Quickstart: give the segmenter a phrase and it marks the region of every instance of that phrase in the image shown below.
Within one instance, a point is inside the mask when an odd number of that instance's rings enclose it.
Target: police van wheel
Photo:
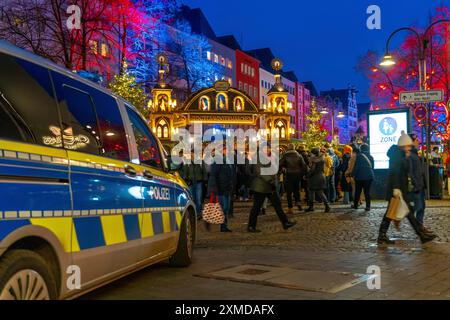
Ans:
[[[0,300],[52,300],[57,298],[57,291],[55,281],[44,259],[35,252],[27,250],[12,250],[4,255],[0,261]]]
[[[180,234],[180,238],[178,243],[178,247],[176,253],[171,257],[169,261],[171,266],[176,267],[188,267],[192,262],[193,250],[195,239],[195,232],[190,213],[187,213],[184,218],[181,229]]]

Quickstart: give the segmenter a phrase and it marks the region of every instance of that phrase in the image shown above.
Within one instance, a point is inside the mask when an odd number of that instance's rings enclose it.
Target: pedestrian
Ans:
[[[203,193],[204,187],[208,179],[206,167],[201,158],[196,158],[195,154],[192,151],[189,162],[187,164],[183,164],[180,174],[185,181],[189,187],[192,196],[196,207],[197,213],[197,218],[201,220],[201,216],[203,208],[203,203],[204,197]]]
[[[450,156],[447,156],[445,163],[445,166],[447,178],[447,189],[449,196],[450,194]]]
[[[417,135],[413,134],[411,136],[414,145],[411,149],[410,156],[408,157],[411,181],[414,189],[412,193],[414,205],[414,211],[416,219],[424,226],[424,217],[426,205],[425,199],[426,195],[426,179],[424,167],[424,163],[422,159],[419,155],[419,140]]]
[[[343,156],[342,149],[340,150],[335,150],[335,153],[338,159],[338,166],[336,167],[335,174],[334,182],[335,182],[336,202],[341,200],[343,197],[343,193],[341,183],[340,184],[343,174],[342,168],[343,162]]]
[[[439,153],[439,147],[434,147],[431,153],[431,164],[429,169],[430,181],[430,197],[433,199],[442,199],[443,195],[443,176],[441,172],[442,166],[442,159]]]
[[[335,178],[336,170],[339,165],[339,160],[335,153],[333,149],[330,145],[326,144],[325,147],[326,151],[326,155],[330,158],[328,159],[327,157],[326,162],[326,166],[330,165],[329,164],[329,159],[331,160],[331,166],[329,169],[328,175],[326,176],[327,182],[327,197],[330,203],[332,203],[336,202],[336,193]]]
[[[415,217],[413,208],[411,208],[410,203],[413,199],[410,191],[413,190],[410,167],[409,169],[410,162],[407,158],[411,156],[411,150],[413,146],[413,141],[408,135],[403,132],[398,142],[398,146],[394,145],[389,149],[387,154],[389,158],[389,170],[386,191],[386,197],[389,202],[394,197],[398,197],[402,196],[409,207],[410,211],[406,218],[407,218],[416,233],[419,237],[423,244],[435,239],[436,235],[425,229]],[[387,210],[380,225],[378,240],[378,244],[395,244],[395,242],[389,239],[387,234],[392,220],[387,217]]]
[[[302,157],[304,161],[308,168],[309,168],[309,155],[304,145],[300,145],[297,150],[297,151]],[[301,182],[301,188],[303,191],[305,195],[305,202],[308,203],[308,192],[307,179],[306,175],[307,174],[303,175]]]
[[[300,190],[302,177],[306,174],[307,170],[307,166],[303,158],[295,149],[294,144],[289,144],[286,153],[282,157],[280,161],[280,168],[283,169],[284,173],[285,190],[287,195],[288,207],[288,214],[293,214],[293,206],[294,208],[293,197],[295,201],[295,205],[299,211],[304,211],[301,205]]]
[[[231,202],[231,198],[233,194],[233,190],[235,181],[235,166],[232,164],[227,164],[226,157],[227,153],[227,149],[225,146],[223,149],[223,161],[219,161],[222,163],[215,162],[211,164],[210,168],[210,172],[208,184],[208,195],[214,199],[218,196],[219,203],[221,207],[225,217],[225,222],[221,225],[220,230],[222,232],[232,232],[228,227],[228,221],[230,210]]]
[[[353,148],[347,144],[343,149],[342,164],[342,168],[341,169],[343,173],[341,177],[340,183],[342,192],[344,193],[343,200],[343,204],[347,205],[350,204],[351,182],[351,178],[345,175],[348,169],[350,159],[353,152]]]
[[[330,200],[330,196],[331,190],[330,192],[331,180],[334,176],[333,169],[333,161],[331,157],[328,153],[328,148],[324,147],[320,149],[324,159],[324,167],[325,181],[326,179],[324,191],[326,196],[328,200]],[[317,201],[321,202],[320,198],[316,198]]]
[[[354,177],[352,176],[354,167],[358,153],[360,152],[360,145],[356,144],[352,144],[352,153],[349,162],[347,170],[345,174],[345,176],[349,178],[351,187],[351,191],[350,195],[351,197],[351,201],[353,201],[355,197],[356,184],[355,181]],[[363,204],[362,203],[361,198],[360,201],[359,205]]]
[[[310,159],[310,169],[307,175],[308,177],[308,194],[309,206],[306,212],[314,212],[314,202],[316,195],[325,205],[325,213],[327,213],[331,210],[326,196],[324,190],[326,185],[325,172],[325,165],[324,154],[320,152],[320,148],[315,148],[311,151],[312,155]]]
[[[355,193],[354,204],[353,208],[358,209],[360,201],[360,197],[363,190],[364,191],[366,206],[365,211],[371,211],[371,187],[374,177],[374,158],[370,154],[370,147],[366,144],[361,145],[361,151],[357,155],[354,166],[352,175],[355,180]]]
[[[270,163],[266,165],[262,165],[260,159],[257,164],[252,164],[251,167],[252,176],[251,189],[253,193],[253,206],[250,213],[247,231],[251,233],[260,233],[260,230],[256,229],[258,216],[261,212],[263,206],[266,199],[270,200],[271,204],[274,208],[279,219],[284,229],[286,230],[294,226],[297,223],[289,220],[282,208],[281,200],[277,190],[277,174],[267,175],[263,175],[262,168],[270,168]],[[270,151],[267,156],[271,157]]]

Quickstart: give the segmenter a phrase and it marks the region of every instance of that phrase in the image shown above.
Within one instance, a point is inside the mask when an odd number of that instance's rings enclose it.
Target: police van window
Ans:
[[[157,141],[154,137],[150,131],[148,127],[138,114],[129,108],[127,108],[127,111],[131,124],[135,138],[138,151],[139,155],[139,159],[142,164],[145,164],[159,169],[163,169],[162,166],[161,156],[159,148]]]
[[[63,74],[52,72],[57,97],[58,97],[62,122],[62,129],[64,148],[71,150],[97,155],[101,155],[101,151],[100,134],[93,102],[91,95],[79,88],[79,82],[69,78]]]
[[[61,136],[60,123],[56,105],[50,80],[49,71],[45,68],[30,62],[1,53],[0,54],[0,138],[56,147],[61,147]]]
[[[104,156],[123,161],[130,161],[128,144],[122,119],[116,100],[112,97],[96,89],[92,88],[90,91],[94,100],[95,108],[97,112],[101,135]]]

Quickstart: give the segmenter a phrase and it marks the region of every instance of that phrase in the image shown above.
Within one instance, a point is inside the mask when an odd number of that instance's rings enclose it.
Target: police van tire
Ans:
[[[0,260],[0,299],[31,300],[44,300],[48,299],[53,300],[57,299],[57,288],[56,283],[44,258],[35,252],[29,250],[17,249],[6,253]],[[26,283],[23,283],[22,279],[26,279]],[[15,289],[8,290],[6,287]]]
[[[173,256],[169,260],[170,265],[174,267],[187,267],[191,265],[195,235],[194,234],[194,227],[192,223],[192,218],[189,212],[185,214],[182,224],[180,234],[177,250]]]

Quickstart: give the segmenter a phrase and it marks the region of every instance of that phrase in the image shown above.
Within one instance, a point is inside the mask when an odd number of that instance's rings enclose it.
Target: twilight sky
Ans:
[[[450,0],[275,0],[182,0],[182,2],[194,8],[201,7],[217,35],[234,34],[245,50],[267,47],[271,47],[275,55],[283,59],[285,63],[285,70],[294,70],[301,81],[313,80],[319,91],[323,90],[345,88],[349,82],[360,90],[358,102],[367,102],[367,82],[364,77],[353,70],[359,58],[370,49],[377,50],[382,56],[387,38],[392,31],[399,27],[414,25],[426,26],[434,9],[443,3],[450,6]],[[381,30],[368,30],[365,22],[369,16],[366,12],[369,5],[378,5],[381,9]],[[399,33],[390,45],[395,48],[405,34]]]

